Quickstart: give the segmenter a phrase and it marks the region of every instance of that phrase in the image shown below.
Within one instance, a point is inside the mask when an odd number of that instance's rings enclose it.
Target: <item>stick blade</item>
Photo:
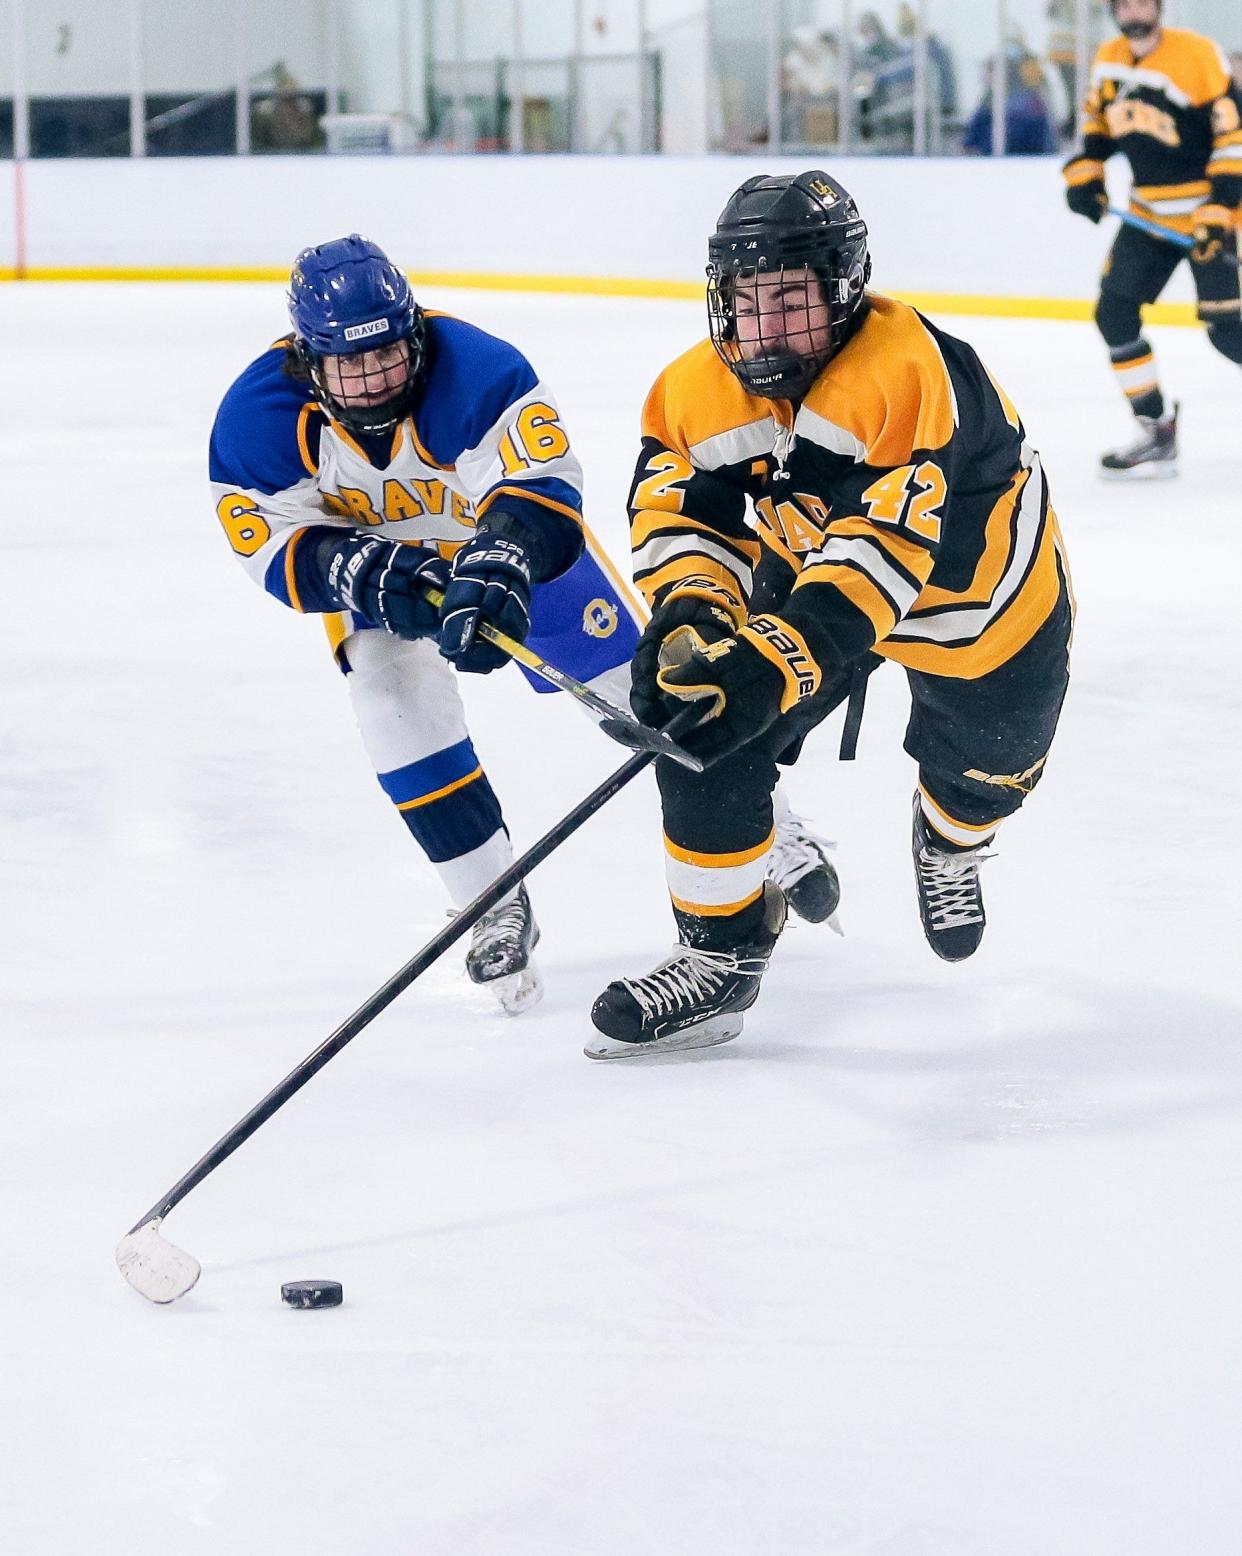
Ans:
[[[623,717],[606,717],[599,721],[599,728],[616,742],[634,750],[650,752],[673,760],[695,772],[703,771],[704,764],[700,759],[685,750],[661,731]]]
[[[146,1299],[157,1304],[168,1304],[184,1295],[195,1285],[201,1274],[201,1267],[197,1260],[162,1237],[159,1231],[161,1217],[140,1225],[121,1239],[116,1251],[117,1266],[125,1280]]]

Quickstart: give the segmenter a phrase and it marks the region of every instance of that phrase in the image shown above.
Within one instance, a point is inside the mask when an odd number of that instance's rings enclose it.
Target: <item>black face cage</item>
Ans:
[[[770,398],[800,399],[861,322],[865,288],[872,269],[864,240],[830,250],[828,254],[796,260],[790,257],[772,264],[761,259],[756,268],[745,268],[734,261],[708,264],[707,302],[710,337],[718,354],[748,392]],[[795,352],[784,339],[784,327],[765,331],[764,319],[784,313],[783,305],[759,310],[758,341],[744,357],[738,340],[735,301],[736,281],[755,277],[775,283],[770,290],[777,294],[788,271],[809,271],[820,283],[829,311],[829,340],[825,348]],[[763,346],[766,335],[775,337],[770,347]]]
[[[296,348],[319,401],[334,419],[351,432],[374,435],[391,431],[412,408],[415,391],[424,363],[424,323],[420,312],[410,334],[397,343],[404,347],[406,356],[406,376],[404,384],[394,393],[389,391],[386,399],[370,404],[343,403],[328,389],[323,366],[329,354],[313,352],[303,341],[296,341]],[[348,388],[351,394],[370,394],[384,389],[388,370],[376,367],[350,375]],[[378,348],[372,344],[356,353],[342,354],[337,359],[344,362],[363,357]]]

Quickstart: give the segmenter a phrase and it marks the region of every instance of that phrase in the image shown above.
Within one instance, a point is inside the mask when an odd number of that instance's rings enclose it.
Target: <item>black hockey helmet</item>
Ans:
[[[797,175],[757,176],[747,180],[729,199],[708,242],[707,295],[710,335],[718,353],[748,392],[771,398],[800,398],[861,323],[865,312],[865,288],[872,272],[865,225],[850,194],[822,170],[810,170]],[[764,347],[761,314],[757,346],[744,354],[738,339],[736,300],[738,279],[781,280],[787,271],[807,269],[819,280],[829,312],[829,338],[817,345],[807,330],[805,350],[791,347],[783,330],[775,331],[771,348]]]

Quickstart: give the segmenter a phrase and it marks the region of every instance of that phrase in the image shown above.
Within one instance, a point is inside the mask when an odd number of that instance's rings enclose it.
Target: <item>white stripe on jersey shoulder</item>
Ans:
[[[1131,66],[1120,63],[1096,63],[1091,74],[1092,85],[1098,85],[1106,81],[1116,81],[1135,87],[1146,86],[1161,92],[1177,106],[1186,108],[1191,106],[1191,99],[1187,93],[1162,72],[1138,66]]]
[[[699,469],[712,470],[771,454],[775,447],[778,425],[774,417],[769,416],[753,422],[715,434],[687,447],[690,460]]]
[[[549,477],[559,479],[581,493],[583,485],[583,472],[561,420],[557,402],[544,381],[538,380],[530,389],[512,402],[473,447],[462,449],[454,465],[468,498],[476,503],[492,485],[506,477],[512,481]],[[539,404],[550,407],[565,442],[565,451],[548,459],[521,443],[521,429],[515,426],[521,413],[529,406]],[[500,453],[501,442],[510,434],[509,455],[521,468],[511,473]],[[532,435],[539,433],[536,426]]]
[[[821,416],[804,404],[799,410],[795,419],[794,430],[796,436],[805,438],[830,452],[849,458],[856,462],[864,462],[867,452],[866,445],[853,433]]]

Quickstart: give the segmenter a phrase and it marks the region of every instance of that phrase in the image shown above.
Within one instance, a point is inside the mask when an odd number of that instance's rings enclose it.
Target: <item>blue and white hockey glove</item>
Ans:
[[[479,635],[484,624],[522,643],[530,627],[530,560],[526,547],[513,537],[481,530],[456,553],[440,613],[439,650],[460,672],[487,673],[506,663],[509,656]]]
[[[421,546],[361,537],[343,537],[322,542],[316,563],[326,570],[327,594],[336,608],[355,611],[376,626],[404,639],[435,637],[439,628],[439,610],[426,599],[426,588],[446,589],[450,566],[436,551]]]

